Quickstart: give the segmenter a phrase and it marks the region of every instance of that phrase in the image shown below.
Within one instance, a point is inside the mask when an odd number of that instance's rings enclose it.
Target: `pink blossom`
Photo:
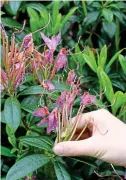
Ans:
[[[5,82],[8,80],[7,75],[4,71],[5,70],[0,69],[1,73],[1,79]]]
[[[46,50],[43,54],[42,52],[42,56],[44,56],[44,58],[43,65],[47,65],[46,64],[51,62],[53,57],[53,51],[51,50]]]
[[[68,76],[66,82],[67,84],[71,84],[74,83],[74,82],[76,75],[74,71],[75,70],[71,70],[68,74]]]
[[[36,109],[33,113],[34,116],[40,117],[44,117],[48,115],[49,113],[48,109],[45,105],[45,107]]]
[[[31,32],[30,34],[26,35],[24,38],[23,43],[23,47],[26,48],[30,47],[33,43],[33,40]]]
[[[68,110],[69,112],[70,107],[73,105],[76,95],[75,93],[72,93],[68,91],[64,91],[64,93],[63,91],[58,99],[57,98],[56,104],[58,108],[62,109],[64,104],[65,103]]]
[[[46,80],[45,79],[44,84],[45,89],[50,90],[55,90],[55,87],[50,80]]]
[[[57,108],[53,109],[53,110],[49,115],[48,117],[42,120],[41,120],[39,124],[37,124],[37,126],[41,126],[47,123],[48,124],[47,128],[47,132],[48,134],[52,133],[50,132],[54,130],[58,131],[58,121]]]
[[[3,71],[5,70],[0,69],[1,73],[1,80],[2,82],[0,84],[0,90],[3,91],[6,87],[8,83],[8,80],[6,72]]]
[[[92,104],[95,102],[96,96],[92,95],[91,95],[87,92],[86,91],[83,95],[82,97],[81,95],[81,105],[85,105]]]
[[[62,48],[59,53],[58,55],[55,63],[56,69],[58,71],[62,69],[65,69],[67,66],[67,55],[66,57],[67,53],[67,52],[65,48]]]
[[[55,51],[57,46],[59,43],[61,39],[61,33],[59,32],[60,33],[56,36],[52,36],[51,39],[45,36],[44,33],[41,33],[42,38],[44,41],[46,45],[47,45],[50,50]]]
[[[23,46],[25,49],[25,56],[27,56],[32,52],[33,52],[34,45],[33,42],[32,34],[29,34],[25,36],[23,42]]]

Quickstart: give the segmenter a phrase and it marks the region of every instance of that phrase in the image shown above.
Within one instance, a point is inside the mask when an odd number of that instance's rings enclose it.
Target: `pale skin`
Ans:
[[[120,120],[104,109],[100,109],[100,110],[93,111],[88,113],[84,113],[80,118],[77,128],[75,137],[76,136],[77,136],[82,129],[83,129],[85,125],[89,125],[88,126],[87,130],[86,130],[78,141],[68,141],[59,143],[54,146],[54,151],[57,155],[62,156],[88,156],[95,157],[115,165],[123,166],[126,167],[126,124],[125,124]],[[76,120],[76,118],[73,118],[73,124]]]

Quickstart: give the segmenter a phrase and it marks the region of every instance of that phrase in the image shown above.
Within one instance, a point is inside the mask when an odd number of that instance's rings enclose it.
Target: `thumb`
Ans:
[[[75,141],[68,141],[56,144],[54,147],[54,149],[53,149],[55,153],[56,154],[60,156],[95,156],[97,153],[97,145],[95,141],[94,142],[94,137],[92,137],[85,140]]]

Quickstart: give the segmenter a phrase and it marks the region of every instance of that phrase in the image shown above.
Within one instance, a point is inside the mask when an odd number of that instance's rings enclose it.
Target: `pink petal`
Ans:
[[[82,97],[81,95],[81,104],[84,105],[93,104],[95,101],[96,97],[97,96],[91,95],[87,92],[86,91],[83,95]]]
[[[47,118],[46,118],[42,120],[36,125],[39,127],[47,123],[48,123],[49,119]]]
[[[55,64],[57,71],[62,70],[60,69],[65,69],[67,66],[67,55],[66,57],[67,52],[65,48],[62,48],[60,52],[57,57]]]
[[[32,34],[29,34],[25,36],[23,42],[23,47],[26,48],[30,47],[33,43],[33,41]]]
[[[44,81],[45,87],[47,90],[55,90],[55,87],[50,80],[46,80]]]
[[[61,38],[61,34],[60,32],[57,36],[53,36],[51,39],[45,36],[44,33],[41,33],[42,38],[47,46],[48,46],[49,49],[55,51],[58,44]]]
[[[34,116],[41,117],[47,116],[49,113],[48,109],[45,105],[45,107],[36,109],[33,113]]]
[[[74,83],[74,82],[76,75],[74,71],[75,70],[71,70],[68,75],[66,82],[68,84]]]

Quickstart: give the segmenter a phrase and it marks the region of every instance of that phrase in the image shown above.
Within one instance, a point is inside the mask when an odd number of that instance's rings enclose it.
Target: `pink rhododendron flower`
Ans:
[[[60,33],[56,36],[52,36],[51,39],[45,36],[44,33],[41,33],[42,39],[43,39],[45,43],[48,47],[50,50],[55,51],[57,46],[59,43],[61,39],[61,32],[58,32]]]
[[[67,52],[65,48],[62,48],[59,53],[58,55],[55,63],[56,69],[58,71],[62,69],[65,69],[67,66],[67,55],[66,57],[67,53]]]
[[[51,62],[53,57],[53,51],[51,50],[46,50],[46,51],[42,53],[42,54],[44,58],[43,65],[47,65],[46,64]]]
[[[92,95],[91,95],[87,92],[86,91],[83,95],[82,97],[81,95],[81,105],[85,105],[92,104],[95,102],[96,96]]]
[[[55,87],[50,80],[45,80],[44,83],[44,88],[48,90],[55,90]]]
[[[48,124],[47,129],[47,133],[50,134],[50,132],[54,130],[58,131],[58,121],[57,108],[53,109],[53,110],[49,115],[48,117],[42,120],[41,120],[39,124],[37,124],[37,126],[41,126],[47,123]]]
[[[44,117],[50,114],[49,113],[49,112],[47,107],[45,106],[46,107],[36,109],[33,113],[34,116],[40,117]]]
[[[33,41],[32,34],[29,34],[25,36],[23,42],[23,46],[25,49],[25,56],[29,55],[32,51],[33,53],[34,46]]]
[[[72,93],[68,91],[64,91],[64,93],[63,91],[58,99],[57,98],[56,104],[58,108],[62,109],[65,102],[68,112],[70,108],[73,104],[75,99],[75,98],[77,94],[76,93]]]
[[[32,34],[29,34],[25,36],[23,42],[23,47],[26,48],[30,47],[33,43],[33,41]]]
[[[5,88],[6,90],[7,83],[8,85],[8,81],[7,74],[3,71],[5,70],[0,69],[1,73],[0,71],[1,75],[1,80],[0,85],[0,89],[2,92]]]
[[[73,71],[75,70],[71,70],[68,74],[68,76],[66,82],[68,84],[73,84],[75,80],[76,76],[75,72]]]

